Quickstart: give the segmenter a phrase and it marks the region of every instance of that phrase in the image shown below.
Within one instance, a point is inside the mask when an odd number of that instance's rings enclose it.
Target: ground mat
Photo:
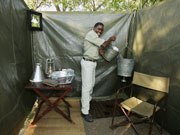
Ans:
[[[41,119],[36,123],[33,125],[29,124],[32,122],[25,123],[24,129],[22,129],[20,134],[18,135],[85,135],[85,132],[83,120],[80,114],[80,100],[75,98],[67,98],[69,99],[65,99],[71,104],[72,108],[70,108],[71,116],[71,118],[74,122],[74,124],[68,121],[62,116],[53,110],[52,110],[49,112]],[[58,104],[63,111],[63,106],[65,111],[66,109],[66,108],[64,104],[65,103],[61,101]],[[45,104],[43,104],[41,110],[40,108],[40,112],[44,110],[42,109],[47,107],[47,105]]]
[[[92,100],[91,103],[90,112],[94,119],[95,118],[101,118],[112,117],[113,113],[114,105],[115,100],[113,99],[114,100],[99,101]],[[118,108],[118,111],[116,112],[116,116],[121,116],[122,114],[121,110]],[[123,101],[123,99],[118,99],[118,101],[119,103]]]

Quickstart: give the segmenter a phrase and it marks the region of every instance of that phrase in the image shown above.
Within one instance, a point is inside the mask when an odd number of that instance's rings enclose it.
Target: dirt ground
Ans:
[[[86,135],[136,135],[136,134],[130,125],[118,127],[116,129],[112,130],[112,129],[108,127],[110,127],[112,118],[102,118],[98,119],[94,119],[94,122],[91,123],[84,121],[85,131],[86,131]],[[142,124],[137,124],[135,125],[140,135],[146,135],[148,134],[149,124],[147,123],[140,123]],[[152,131],[152,135],[161,135],[160,133],[160,129],[159,131],[158,126],[154,126]],[[118,121],[123,121],[126,119],[122,116],[115,119]],[[163,131],[162,135],[171,135],[171,134],[164,130]]]
[[[83,120],[85,130],[85,134],[88,135],[136,135],[136,134],[130,125],[131,124],[127,124],[124,126],[122,126],[115,128],[113,131],[110,127],[112,119],[113,118],[109,117],[107,118],[98,118],[94,119],[94,122],[90,123]],[[147,135],[149,130],[149,123],[140,123],[142,124],[137,124],[135,125],[140,135]],[[159,125],[155,124],[152,131],[152,135],[161,135],[159,129]],[[115,118],[115,122],[120,122],[125,121],[125,117],[123,116],[119,116]],[[19,135],[25,135],[23,131],[28,127],[28,126],[30,122],[28,119],[25,123],[25,127],[21,130],[22,132],[19,133]],[[171,134],[164,130],[163,131],[162,135],[171,135]],[[32,112],[30,114],[32,113],[32,116],[34,112],[35,114],[35,109],[32,109]],[[36,108],[37,105],[35,104],[33,108]],[[80,111],[79,109],[79,113],[80,115]]]

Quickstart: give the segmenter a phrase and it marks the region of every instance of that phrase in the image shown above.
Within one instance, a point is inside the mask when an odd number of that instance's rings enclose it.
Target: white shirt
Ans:
[[[86,59],[91,59],[95,60],[99,59],[99,48],[105,41],[104,39],[100,38],[94,30],[92,30],[88,32],[85,37],[84,44],[84,52],[83,57],[88,58]]]

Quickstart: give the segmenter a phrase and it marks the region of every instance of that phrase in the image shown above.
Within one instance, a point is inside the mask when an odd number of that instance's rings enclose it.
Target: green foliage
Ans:
[[[31,9],[37,10],[37,9],[42,7],[43,6],[51,6],[52,3],[51,0],[24,0],[28,7]]]
[[[50,6],[54,5],[57,11],[61,12],[74,11],[91,11],[89,12],[98,11],[124,11],[137,9],[141,9],[147,7],[149,7],[163,0],[24,0],[28,6],[30,8],[36,10],[44,6]]]
[[[38,15],[32,15],[31,18],[32,18],[31,23],[32,21],[32,26],[35,27],[40,27],[40,20],[38,19],[40,19]]]

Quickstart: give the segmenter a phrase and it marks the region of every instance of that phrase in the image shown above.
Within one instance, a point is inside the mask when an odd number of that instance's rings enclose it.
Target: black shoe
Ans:
[[[91,115],[89,114],[85,114],[81,113],[81,115],[84,119],[85,120],[88,122],[93,122],[93,119]]]

